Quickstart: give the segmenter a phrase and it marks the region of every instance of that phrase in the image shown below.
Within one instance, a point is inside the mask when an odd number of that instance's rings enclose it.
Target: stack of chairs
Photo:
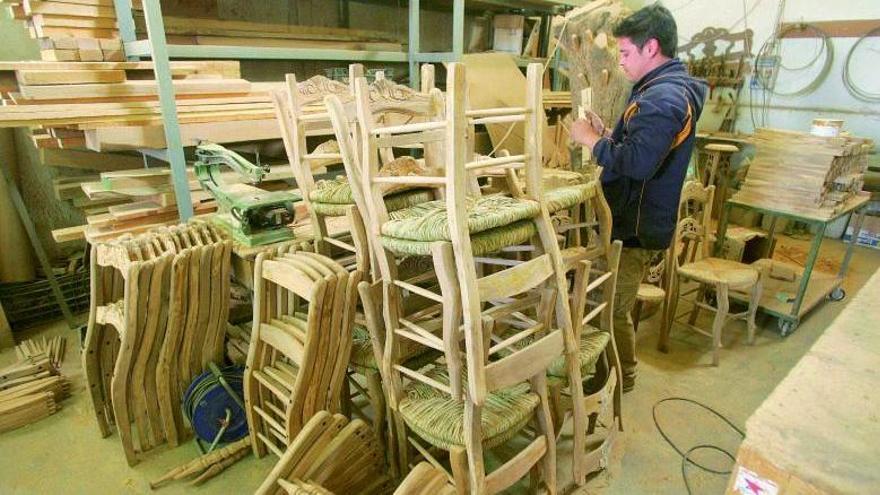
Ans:
[[[592,244],[561,251],[542,192],[540,135],[542,112],[539,64],[529,68],[527,107],[468,111],[463,65],[450,65],[444,109],[428,120],[412,124],[378,125],[380,112],[411,112],[411,104],[375,105],[365,80],[355,80],[356,116],[337,96],[326,99],[355,201],[367,226],[368,243],[379,276],[373,284],[361,283],[361,297],[391,414],[390,435],[397,467],[402,474],[410,470],[411,444],[421,456],[440,466],[431,451],[449,451],[450,475],[458,489],[491,494],[511,487],[528,472],[551,492],[556,490],[554,416],[560,418],[570,409],[579,435],[574,442],[584,455],[575,457],[576,480],[582,483],[595,457],[605,459],[613,433],[599,455],[587,450],[586,436],[610,403],[615,405],[606,430],[620,429],[620,371],[610,325],[620,244],[610,244],[610,216],[596,180],[578,186],[577,200],[566,207],[583,203],[602,234],[587,237]],[[524,154],[517,156],[475,157],[469,137],[478,123],[525,122]],[[425,151],[420,173],[394,177],[380,174],[381,148],[417,145]],[[383,194],[389,187],[436,188],[446,198],[395,211],[388,210]],[[483,171],[496,175],[513,170],[526,181],[509,195],[481,195],[475,177]],[[492,473],[486,471],[483,451],[519,435],[528,436],[530,444]],[[401,259],[430,258],[433,271],[415,280],[401,273]],[[567,388],[568,406],[548,398],[547,377],[562,369],[556,390]],[[502,249],[532,256],[526,260],[496,258]],[[571,302],[568,272],[576,272]],[[586,296],[591,291],[601,293],[597,301]],[[413,359],[434,353],[441,359]],[[599,318],[598,328],[585,324]]]
[[[228,301],[231,243],[211,226],[201,223],[162,229],[136,237],[129,237],[93,245],[91,251],[91,305],[83,355],[84,371],[101,436],[111,435],[111,425],[116,424],[128,463],[134,465],[142,454],[165,442],[175,445],[189,433],[180,416],[180,398],[189,381],[204,370],[209,362],[222,359]]]
[[[340,264],[325,256],[312,252],[275,253],[265,252],[258,255],[255,266],[254,318],[244,377],[244,396],[253,451],[257,457],[262,457],[268,450],[280,457],[306,422],[319,411],[340,412],[342,392],[352,344],[351,332],[357,300],[357,285],[363,276],[360,271],[349,272]]]

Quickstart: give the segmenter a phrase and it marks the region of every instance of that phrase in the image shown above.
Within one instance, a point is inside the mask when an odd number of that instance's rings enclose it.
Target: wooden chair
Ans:
[[[350,421],[340,414],[332,414],[327,411],[318,411],[305,424],[284,452],[267,477],[256,491],[255,495],[302,494],[361,494],[388,493],[390,479],[386,472],[382,453],[366,423],[357,419]]]
[[[705,156],[704,168],[697,168],[697,177],[704,187],[715,186],[717,191],[712,208],[716,217],[720,212],[723,205],[727,198],[727,192],[729,187],[732,155],[740,151],[738,147],[732,144],[718,143],[709,143],[703,147],[702,151]]]
[[[286,93],[277,92],[272,95],[284,145],[298,186],[309,214],[317,252],[327,255],[335,248],[354,256],[355,266],[362,271],[368,271],[368,260],[359,255],[366,250],[358,250],[357,244],[364,242],[361,230],[356,224],[358,219],[350,217],[350,209],[355,203],[348,180],[342,177],[315,181],[314,171],[341,161],[337,143],[322,144],[326,150],[318,149],[308,152],[306,138],[317,136],[332,137],[334,133],[322,101],[326,96],[335,95],[347,101],[352,99],[351,85],[356,78],[363,75],[363,67],[359,64],[351,64],[349,68],[349,85],[330,80],[322,76],[315,76],[298,84],[294,74],[288,74],[286,78]],[[328,234],[327,217],[349,217],[351,243]],[[380,75],[374,83],[376,91],[385,91],[395,96],[405,91],[418,94],[407,87],[394,84]],[[397,195],[392,202],[400,208],[431,199],[416,192]],[[424,85],[433,84],[433,66],[424,65],[422,71]],[[384,161],[393,161],[393,155],[390,149],[383,149]]]
[[[442,470],[437,468],[426,462],[419,462],[412,470],[397,488],[394,492],[394,495],[455,495],[458,493],[453,485],[450,484],[446,475]]]
[[[526,107],[467,111],[464,66],[451,63],[448,73],[446,110],[442,120],[392,126],[377,126],[373,119],[365,80],[357,80],[355,89],[364,174],[363,186],[368,208],[368,233],[381,272],[386,335],[383,368],[402,469],[409,469],[408,430],[421,439],[409,438],[421,455],[440,466],[420,440],[450,453],[451,476],[460,490],[468,486],[472,493],[498,493],[536,467],[549,492],[555,492],[555,440],[546,392],[546,369],[564,353],[577,383],[581,383],[568,298],[555,296],[567,290],[561,255],[547,210],[541,201],[541,78],[540,64],[529,66]],[[522,155],[474,160],[467,138],[470,126],[482,123],[525,121],[526,150]],[[441,176],[380,176],[379,148],[410,143],[424,144],[426,166],[446,162]],[[470,178],[483,169],[526,168],[525,197],[475,196]],[[388,214],[382,189],[390,184],[444,188],[445,198]],[[519,454],[491,473],[486,472],[482,449],[497,446],[516,435],[534,418],[537,424],[533,440]],[[504,248],[529,243],[534,237],[537,251],[531,260],[479,278],[475,262]],[[432,256],[439,292],[400,278],[395,258],[409,256]],[[443,354],[443,360],[415,369],[407,367],[401,351],[407,339]],[[436,310],[409,313],[402,303],[403,291],[433,302],[442,312],[438,318]],[[491,339],[501,326],[519,325],[519,331],[493,346]]]
[[[688,182],[682,192],[681,203],[698,205],[696,216],[682,216],[678,222],[670,251],[670,274],[669,305],[665,323],[659,337],[658,346],[662,351],[668,349],[668,339],[673,323],[679,322],[691,329],[713,339],[713,366],[719,365],[722,329],[728,319],[744,319],[747,324],[749,344],[754,342],[755,318],[762,288],[762,273],[751,266],[731,260],[710,257],[708,241],[714,191],[714,185],[704,188],[697,182]],[[701,308],[715,312],[712,330],[708,332],[695,326]],[[748,301],[748,310],[735,314],[729,314],[730,295],[737,294]],[[678,299],[696,292],[692,309],[680,315],[676,315]],[[681,292],[681,285],[688,281],[697,282],[697,287]],[[708,290],[714,290],[716,306],[707,303]],[[678,321],[685,316],[689,316],[687,322]]]
[[[319,410],[339,412],[341,394],[351,347],[351,331],[357,299],[356,287],[362,276],[360,271],[349,272],[341,265],[322,255],[306,252],[274,256],[269,253],[260,253],[255,264],[254,320],[244,379],[245,404],[254,454],[261,458],[267,449],[280,456],[308,419]]]

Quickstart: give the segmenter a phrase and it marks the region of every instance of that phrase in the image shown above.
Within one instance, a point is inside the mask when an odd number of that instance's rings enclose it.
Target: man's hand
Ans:
[[[591,150],[599,139],[602,137],[589,120],[585,118],[586,119],[579,119],[573,122],[570,133],[571,139],[576,143],[587,147]]]
[[[591,110],[585,110],[586,117],[589,121],[594,130],[601,136],[606,136],[606,128],[600,116]]]

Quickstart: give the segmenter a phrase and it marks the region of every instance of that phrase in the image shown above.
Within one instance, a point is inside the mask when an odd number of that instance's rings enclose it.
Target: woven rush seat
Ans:
[[[328,216],[344,216],[347,208],[355,203],[351,188],[346,178],[338,177],[339,178],[318,181],[308,195],[313,207],[317,213]],[[392,193],[385,197],[386,207],[389,211],[397,211],[418,204],[433,201],[435,197],[433,191],[429,189],[412,189]]]
[[[404,396],[399,405],[399,411],[407,425],[422,438],[437,447],[447,450],[456,446],[461,447],[465,445],[464,401],[456,401],[446,393],[420,382],[412,381],[404,391]],[[539,396],[530,392],[527,384],[521,384],[496,391],[489,394],[482,408],[481,421],[483,444],[485,448],[492,448],[509,440],[531,421],[533,409],[539,404]],[[447,385],[448,377],[445,373],[435,369],[427,373],[429,377]]]
[[[678,274],[702,282],[712,284],[725,284],[732,289],[749,288],[757,282],[759,275],[757,270],[747,265],[731,260],[716,258],[703,258],[679,267]]]
[[[581,374],[585,378],[594,374],[596,363],[611,340],[608,332],[603,331],[591,326],[586,326],[582,331],[580,341],[578,357],[580,362]],[[548,375],[551,380],[554,379],[567,380],[568,376],[564,357],[560,357],[553,362],[548,370]]]
[[[552,214],[560,211],[569,209],[577,205],[586,201],[593,193],[592,185],[586,184],[576,184],[578,185],[565,186],[552,189],[545,191],[543,198],[547,207],[548,212]]]
[[[351,365],[356,368],[368,370],[379,370],[375,358],[368,329],[360,325],[355,324],[353,328],[352,336],[353,342],[350,360]],[[421,354],[431,354],[424,359],[428,360],[432,358],[434,353],[427,352],[425,347],[417,342],[409,340],[402,340],[400,352],[402,360],[407,361]]]
[[[544,168],[542,172],[541,182],[542,186],[542,191],[547,192],[558,188],[580,184],[584,184],[588,182],[588,178],[581,173],[569,170]]]

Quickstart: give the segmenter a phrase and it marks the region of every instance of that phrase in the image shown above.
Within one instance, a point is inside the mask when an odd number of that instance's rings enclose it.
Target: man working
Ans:
[[[689,76],[684,65],[675,57],[677,44],[677,25],[668,9],[656,4],[641,9],[622,21],[612,32],[618,42],[621,66],[627,77],[634,85],[623,116],[609,135],[597,115],[574,122],[570,134],[574,141],[591,149],[598,164],[603,167],[601,182],[613,216],[612,237],[622,241],[624,246],[620,261],[614,312],[614,333],[623,372],[623,391],[633,389],[636,374],[635,337],[631,315],[639,286],[653,257],[668,247],[674,234],[680,195],[694,143],[695,126],[702,109],[707,88],[705,83]]]

